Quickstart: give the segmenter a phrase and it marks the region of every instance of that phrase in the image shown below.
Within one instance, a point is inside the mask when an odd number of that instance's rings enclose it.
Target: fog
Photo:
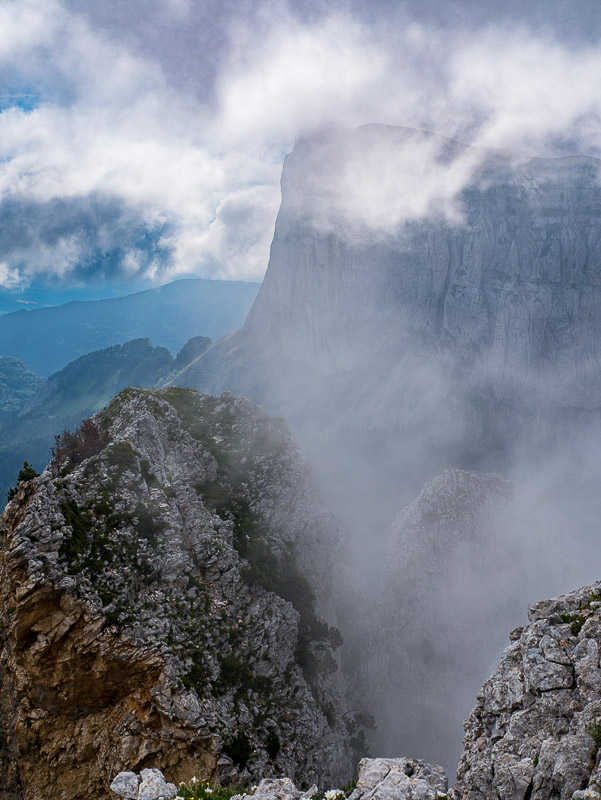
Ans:
[[[200,389],[244,393],[287,419],[304,447],[320,490],[344,536],[337,587],[340,623],[345,635],[344,668],[359,708],[374,713],[379,727],[371,734],[373,753],[425,757],[453,771],[460,750],[461,722],[514,627],[524,622],[527,604],[598,578],[601,559],[598,539],[601,426],[599,266],[601,260],[599,163],[601,106],[601,30],[596,3],[496,3],[322,3],[62,2],[58,0],[0,2],[0,62],[6,74],[0,118],[0,285],[17,290],[41,275],[74,282],[104,276],[103,270],[162,281],[184,274],[233,279],[260,279],[271,262],[261,292],[242,332],[215,345],[185,379]],[[441,493],[397,517],[431,480],[450,468],[500,474],[505,481],[480,497],[468,479],[459,494]],[[29,222],[15,237],[13,223],[26,211]],[[97,250],[123,256],[95,261]],[[279,180],[285,153],[281,209]]]
[[[528,604],[597,580],[601,566],[599,535],[601,468],[598,279],[601,197],[597,161],[592,158],[528,159],[522,155],[465,146],[417,131],[372,125],[352,132],[333,130],[300,141],[284,165],[282,198],[267,276],[242,331],[213,346],[186,379],[202,389],[242,392],[285,417],[300,439],[322,495],[345,536],[337,587],[339,622],[346,639],[342,662],[359,709],[375,715],[377,727],[369,736],[374,755],[411,755],[444,765],[452,776],[461,751],[461,724],[514,628],[525,623]],[[431,175],[425,167],[431,159],[437,167]]]

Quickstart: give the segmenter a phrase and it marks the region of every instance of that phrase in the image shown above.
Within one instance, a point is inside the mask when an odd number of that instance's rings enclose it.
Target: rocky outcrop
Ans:
[[[52,463],[42,476],[22,485],[0,520],[0,580],[3,586],[0,627],[0,763],[5,768],[7,800],[45,796],[57,800],[72,798],[75,786],[81,795],[106,799],[111,778],[119,771],[156,767],[174,784],[194,774],[241,782],[263,775],[284,773],[300,780],[347,781],[351,768],[345,700],[334,648],[340,645],[330,594],[332,562],[337,548],[337,530],[315,495],[309,473],[287,428],[249,402],[226,395],[216,398],[181,389],[150,391],[129,389],[119,395],[76,435],[63,436]]]
[[[447,779],[443,769],[419,760],[406,758],[394,759],[365,759],[360,760],[355,788],[351,790],[329,789],[324,794],[325,800],[439,800],[447,796]],[[176,787],[172,787],[171,794],[159,770],[145,770],[139,777],[133,772],[121,773],[112,781],[111,790],[126,800],[155,800],[173,796]],[[252,788],[249,793],[234,795],[230,800],[243,800],[248,797],[257,800],[307,800],[320,794],[316,785],[305,791],[299,790],[289,778],[276,779],[262,779],[258,786]],[[206,789],[201,783],[198,794],[206,798]],[[142,796],[146,787],[146,796]]]
[[[140,777],[131,771],[119,773],[111,783],[110,788],[113,792],[128,800],[164,800],[175,797],[177,792],[177,786],[166,781],[161,771],[155,768],[150,768],[141,771]]]
[[[529,624],[512,632],[510,645],[504,652],[498,665],[478,696],[476,706],[465,723],[466,739],[453,796],[467,800],[487,798],[503,800],[534,800],[599,798],[601,790],[601,582],[529,607]]]
[[[434,766],[423,761],[409,758],[387,759],[379,759],[362,759],[360,763],[357,784],[348,800],[438,800],[447,796],[447,777],[441,766]]]

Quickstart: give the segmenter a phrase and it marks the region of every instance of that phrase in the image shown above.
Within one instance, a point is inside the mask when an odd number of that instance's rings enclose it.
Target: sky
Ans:
[[[183,276],[260,281],[266,269],[280,197],[279,183],[284,157],[298,141],[327,129],[350,129],[371,122],[417,127],[482,146],[505,148],[532,155],[600,154],[601,84],[601,10],[597,0],[529,0],[528,4],[482,0],[336,2],[249,0],[0,0],[0,297],[38,303],[42,286],[59,293],[106,294],[163,283]],[[406,197],[423,185],[437,154],[419,153],[420,169],[404,172],[406,159],[392,165],[384,158],[364,166],[360,182],[351,179],[351,189],[362,194],[366,224],[377,226],[382,214],[370,190],[388,176],[386,200],[397,185]],[[443,176],[427,190],[448,200],[469,180],[469,163],[461,175]],[[418,207],[428,211],[431,194]]]

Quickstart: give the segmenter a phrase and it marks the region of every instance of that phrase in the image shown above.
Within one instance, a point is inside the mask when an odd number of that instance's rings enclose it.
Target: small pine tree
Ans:
[[[26,461],[25,461],[21,470],[19,471],[17,479],[17,485],[9,489],[7,498],[9,502],[16,496],[20,482],[27,481],[39,476],[39,473]]]

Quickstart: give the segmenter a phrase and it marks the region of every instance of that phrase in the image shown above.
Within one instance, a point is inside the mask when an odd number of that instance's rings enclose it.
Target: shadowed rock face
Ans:
[[[279,772],[341,784],[351,772],[343,688],[334,653],[340,643],[330,600],[330,571],[337,544],[336,526],[317,501],[307,469],[287,428],[247,401],[227,395],[213,399],[185,389],[161,391],[126,390],[95,418],[96,432],[59,446],[58,455],[41,477],[23,485],[0,519],[0,579],[2,586],[0,641],[0,763],[6,800],[68,799],[76,792],[94,798],[108,798],[110,781],[117,771],[158,767],[175,783],[196,775],[243,782]]]

